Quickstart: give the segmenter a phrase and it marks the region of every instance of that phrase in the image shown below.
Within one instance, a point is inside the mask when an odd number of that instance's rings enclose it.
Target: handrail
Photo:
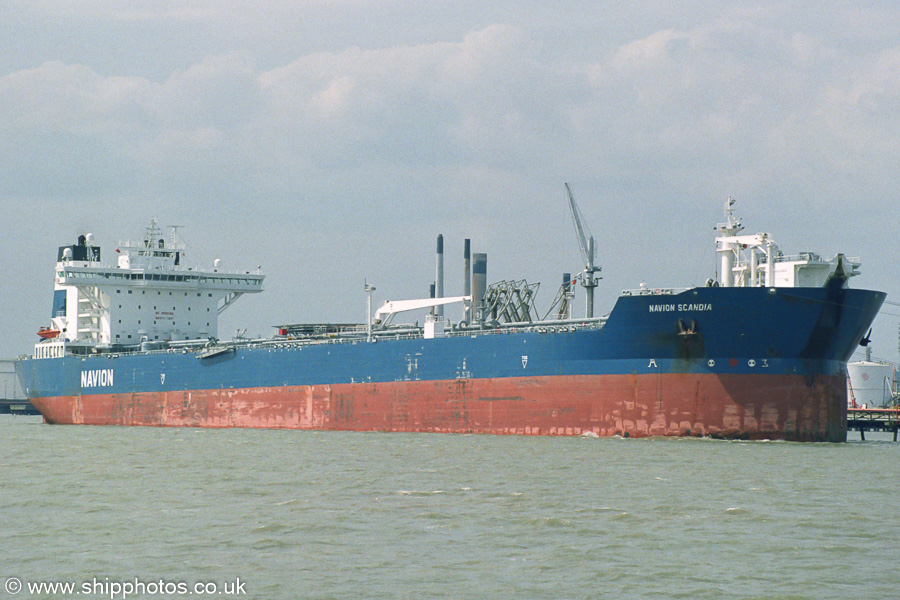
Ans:
[[[239,349],[298,349],[311,346],[369,343],[364,335],[352,335],[321,338],[265,339],[238,341],[200,343],[189,345],[184,342],[175,342],[176,346],[160,349],[142,350],[138,347],[121,349],[93,354],[76,354],[81,358],[116,358],[124,355],[147,354],[205,354],[218,348]],[[606,317],[601,318],[511,324],[490,328],[482,328],[458,329],[447,331],[443,337],[474,337],[486,335],[509,335],[527,333],[563,333],[581,330],[601,329],[605,325]],[[426,339],[421,329],[406,329],[397,331],[379,332],[373,336],[373,342],[385,341],[418,340]]]

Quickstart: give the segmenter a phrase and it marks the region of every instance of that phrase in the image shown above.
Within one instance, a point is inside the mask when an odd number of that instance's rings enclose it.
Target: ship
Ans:
[[[839,254],[828,260],[812,252],[785,256],[769,233],[745,234],[730,197],[725,203],[725,221],[716,225],[717,274],[702,285],[686,288],[658,288],[645,285],[622,292],[605,316],[572,317],[570,300],[579,279],[591,295],[597,282],[592,250],[584,272],[564,275],[556,311],[540,319],[533,308],[534,286],[521,281],[487,285],[486,254],[472,254],[465,240],[463,295],[443,296],[443,237],[438,237],[434,293],[427,298],[386,302],[372,314],[372,285],[364,284],[368,315],[364,323],[299,323],[278,325],[269,338],[219,340],[218,316],[241,296],[261,293],[265,277],[260,270],[226,271],[218,263],[211,268],[189,267],[176,234],[166,241],[155,220],[139,241],[118,244],[114,262],[104,262],[92,235],[57,250],[51,321],[41,329],[33,353],[15,365],[26,394],[48,423],[103,425],[584,436],[700,436],[718,438],[842,442],[847,436],[847,363],[884,301],[885,293],[849,287],[849,280],[860,273],[860,259]],[[425,313],[423,323],[395,324],[398,315]],[[456,322],[444,316],[444,307],[463,310]]]

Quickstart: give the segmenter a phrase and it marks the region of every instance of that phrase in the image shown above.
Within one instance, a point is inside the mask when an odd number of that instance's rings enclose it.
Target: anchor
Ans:
[[[682,319],[678,319],[678,335],[684,337],[690,337],[696,335],[696,322],[693,320],[690,321],[690,326],[686,328],[684,323]]]

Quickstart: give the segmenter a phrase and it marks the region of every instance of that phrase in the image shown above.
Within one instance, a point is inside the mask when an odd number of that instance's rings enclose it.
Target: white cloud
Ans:
[[[238,127],[255,116],[259,101],[258,76],[252,60],[246,53],[232,53],[225,55],[212,55],[183,71],[176,72],[158,89],[150,101],[157,116],[166,126],[179,128],[212,127],[223,129]]]
[[[900,47],[893,47],[882,51],[873,56],[864,63],[863,68],[855,72],[853,76],[853,81],[847,92],[847,99],[856,107],[861,110],[876,112],[884,115],[897,113],[897,103],[900,98]]]
[[[508,26],[492,26],[466,36],[461,42],[366,50],[351,48],[339,53],[320,53],[300,58],[288,65],[263,73],[260,78],[267,105],[262,128],[279,132],[275,139],[311,160],[333,162],[335,153],[351,161],[368,152],[369,159],[418,163],[422,160],[458,159],[471,152],[483,160],[524,144],[527,127],[541,120],[528,118],[536,99],[542,103],[546,89],[541,67],[531,59],[524,34]],[[328,144],[309,143],[317,139],[328,139]]]
[[[613,66],[619,70],[639,70],[657,68],[669,64],[678,45],[682,45],[690,39],[686,34],[669,29],[664,31],[657,32],[645,38],[629,43],[618,49],[613,60]]]
[[[12,73],[0,79],[0,110],[19,130],[64,132],[82,135],[109,133],[137,127],[143,110],[140,102],[151,94],[154,86],[146,79],[135,77],[104,77],[83,65],[67,65],[60,62],[49,62],[35,68]]]
[[[0,107],[19,137],[45,131],[76,136],[80,145],[100,147],[97,154],[139,161],[137,167],[165,176],[165,170],[220,169],[253,153],[255,165],[276,165],[283,182],[277,187],[287,191],[306,168],[332,168],[366,163],[399,165],[456,164],[461,168],[481,164],[530,174],[543,167],[585,171],[623,156],[642,156],[645,164],[753,169],[762,177],[781,177],[803,163],[811,145],[820,158],[847,164],[846,150],[867,156],[866,148],[895,149],[899,53],[890,47],[871,57],[842,56],[809,34],[773,29],[769,23],[757,24],[745,16],[732,20],[718,19],[689,30],[664,29],[630,42],[590,63],[577,65],[546,62],[526,32],[508,25],[493,25],[468,33],[460,41],[306,54],[281,67],[261,71],[248,51],[211,55],[157,83],[141,77],[103,75],[86,66],[51,62],[0,78]],[[244,174],[237,163],[229,171]]]

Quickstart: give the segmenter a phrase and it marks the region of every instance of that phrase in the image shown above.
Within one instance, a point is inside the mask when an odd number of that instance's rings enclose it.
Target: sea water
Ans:
[[[897,517],[899,445],[888,435],[867,434],[867,440],[838,444],[720,441],[701,439],[610,439],[461,435],[65,426],[44,425],[39,418],[2,416],[0,424],[0,598],[374,598],[793,598],[900,598],[897,558],[900,547],[900,521]]]

